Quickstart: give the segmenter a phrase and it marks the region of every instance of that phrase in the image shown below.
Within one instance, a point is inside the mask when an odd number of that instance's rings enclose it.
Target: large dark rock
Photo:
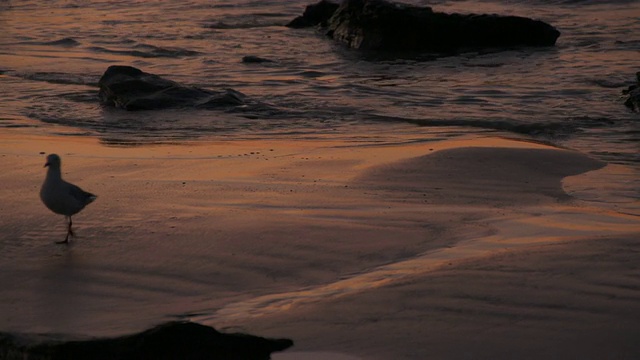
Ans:
[[[99,81],[100,90],[99,95],[100,100],[103,104],[129,110],[148,110],[183,107],[216,108],[243,105],[245,96],[239,92],[229,89],[218,92],[179,84],[156,75],[144,72],[134,67],[128,66],[110,66],[105,72]]]
[[[312,25],[325,24],[327,35],[354,48],[367,50],[425,52],[454,52],[464,49],[493,48],[507,48],[519,46],[553,46],[560,34],[554,27],[544,22],[523,17],[511,16],[467,14],[450,14],[434,12],[430,7],[421,7],[389,2],[384,0],[344,0],[327,20],[325,12],[311,11],[309,6],[302,17],[309,13],[307,20],[294,20],[296,25],[307,23]],[[324,1],[314,5],[319,7]],[[329,8],[326,4],[321,6]]]
[[[319,3],[306,6],[304,13],[287,24],[286,27],[297,28],[304,28],[319,25],[326,26],[327,22],[338,8],[339,4],[325,0],[321,0]]]
[[[287,339],[269,339],[243,334],[223,334],[210,327],[190,322],[169,322],[137,334],[108,339],[78,340],[69,341],[48,339],[42,336],[22,336],[0,333],[0,359],[7,360],[35,360],[68,360],[72,359],[93,360],[171,360],[178,359],[193,360],[268,360],[272,352],[284,350],[292,346],[293,342]]]
[[[628,96],[625,102],[625,105],[635,112],[640,112],[640,72],[636,72],[636,79],[637,83],[635,85],[631,85],[628,89],[623,91],[623,94],[626,94]]]

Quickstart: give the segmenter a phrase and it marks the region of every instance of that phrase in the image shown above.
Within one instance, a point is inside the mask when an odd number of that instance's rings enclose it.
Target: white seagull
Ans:
[[[71,216],[81,211],[87,205],[95,200],[97,196],[83,190],[77,186],[63,180],[61,174],[61,158],[56,154],[49,154],[47,158],[46,164],[43,166],[48,167],[46,177],[40,191],[40,198],[47,208],[55,213],[64,215],[68,220],[68,230],[64,241],[56,242],[62,244],[69,243],[69,237],[73,236]]]

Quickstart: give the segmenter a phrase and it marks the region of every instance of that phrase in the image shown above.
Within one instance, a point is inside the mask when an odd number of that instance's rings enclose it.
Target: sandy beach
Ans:
[[[438,142],[383,144],[373,141],[350,143],[333,139],[223,141],[137,147],[103,146],[96,139],[72,136],[40,136],[17,129],[2,129],[0,149],[0,210],[2,214],[0,241],[0,326],[4,331],[69,333],[97,336],[129,333],[169,319],[191,319],[223,330],[294,339],[295,347],[273,359],[636,359],[640,357],[640,204],[609,205],[601,194],[612,171],[621,170],[578,153],[516,138],[468,137]],[[98,195],[98,199],[73,219],[79,237],[69,247],[53,244],[65,237],[64,217],[49,212],[38,199],[45,156],[53,151],[61,155],[63,177]]]

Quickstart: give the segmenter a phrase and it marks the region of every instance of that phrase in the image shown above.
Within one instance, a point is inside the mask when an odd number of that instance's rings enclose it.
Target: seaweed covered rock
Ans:
[[[245,96],[239,92],[229,89],[217,92],[196,87],[186,86],[153,74],[147,73],[131,66],[110,66],[105,72],[99,81],[100,90],[98,95],[102,104],[129,110],[149,110],[182,107],[216,108],[243,105]]]
[[[51,339],[43,335],[35,336],[16,335],[0,333],[0,359],[10,360],[17,359],[60,360],[74,359],[93,360],[172,360],[176,359],[193,360],[268,360],[272,352],[285,350],[294,344],[290,339],[270,339],[242,334],[227,334],[221,333],[210,327],[190,322],[169,322],[139,333],[115,338],[83,340],[71,340]]]
[[[435,12],[429,7],[422,7],[390,2],[385,0],[343,0],[327,20],[325,12],[320,12],[309,6],[300,19],[294,20],[295,25],[308,24],[326,24],[326,32],[328,36],[353,48],[366,50],[422,52],[454,52],[463,49],[494,48],[509,48],[519,46],[553,46],[560,34],[558,30],[544,22],[524,17],[487,14],[451,14]],[[329,9],[324,0],[314,6]]]

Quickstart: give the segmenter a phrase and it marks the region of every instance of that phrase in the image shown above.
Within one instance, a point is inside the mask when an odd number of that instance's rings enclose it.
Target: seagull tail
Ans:
[[[91,203],[97,199],[97,195],[91,194],[92,193],[87,193],[88,197],[87,195],[87,204]]]

